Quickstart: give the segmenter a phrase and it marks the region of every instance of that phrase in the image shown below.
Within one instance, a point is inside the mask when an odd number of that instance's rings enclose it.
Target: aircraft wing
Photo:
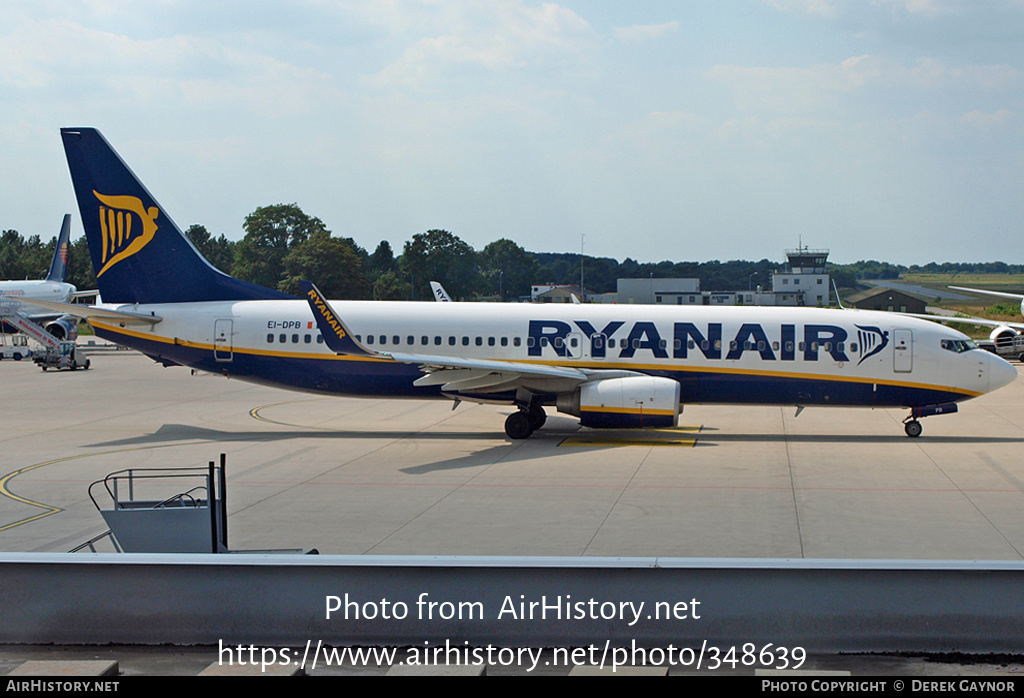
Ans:
[[[315,286],[306,280],[300,283],[327,346],[338,354],[366,356],[419,365],[425,375],[413,382],[418,386],[441,385],[444,392],[494,393],[523,388],[544,392],[561,392],[569,390],[584,382],[641,374],[620,370],[591,370],[569,367],[494,360],[412,353],[375,351],[362,344],[348,328]]]
[[[956,286],[947,286],[951,289],[987,295],[1010,298],[1020,301],[1024,299],[1024,295],[1017,293],[1013,293],[1003,292]]]
[[[949,316],[924,314],[904,313],[909,316],[944,323],[960,323],[970,325],[976,325],[996,327],[1008,327],[1014,329],[1024,330],[1024,323],[1009,322],[968,316]]]
[[[1024,330],[1024,323],[1002,321],[973,317],[960,317],[919,314],[907,314],[916,317],[941,322],[959,322],[967,324],[996,327],[1007,327],[1018,330]],[[965,287],[953,286],[947,286],[951,289],[973,293],[1013,299],[1019,301],[1024,300],[1024,295],[1017,293],[1012,293]],[[1022,302],[1022,312],[1024,312],[1024,302]]]
[[[108,309],[85,305],[53,302],[53,301],[32,300],[31,305],[49,309],[55,311],[60,315],[69,315],[88,320],[93,318],[127,324],[147,324],[151,325],[161,322],[162,318],[158,316]]]

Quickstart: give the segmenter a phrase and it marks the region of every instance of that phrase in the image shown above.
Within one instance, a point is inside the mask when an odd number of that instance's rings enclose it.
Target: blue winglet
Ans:
[[[307,280],[301,280],[300,284],[304,296],[309,304],[319,329],[328,347],[337,354],[369,356],[379,356],[379,354],[369,351],[358,342],[334,310],[313,283]]]

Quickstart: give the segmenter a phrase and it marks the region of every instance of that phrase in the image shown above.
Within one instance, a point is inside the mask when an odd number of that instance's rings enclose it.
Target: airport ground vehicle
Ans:
[[[16,361],[20,361],[24,358],[31,358],[33,353],[28,344],[28,337],[23,334],[12,334],[0,333],[0,359],[12,359]]]

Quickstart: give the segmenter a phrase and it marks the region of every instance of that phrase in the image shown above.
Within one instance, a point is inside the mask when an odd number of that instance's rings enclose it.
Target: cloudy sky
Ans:
[[[534,251],[579,251],[582,237],[586,254],[644,261],[782,258],[782,250],[799,244],[828,248],[837,263],[873,258],[908,264],[947,261],[1024,261],[1024,0],[564,0],[556,3],[531,0],[249,0],[242,2],[199,0],[0,0],[0,228],[53,238],[66,211],[77,214],[58,131],[61,126],[93,126],[100,129],[181,227],[200,222],[215,234],[239,240],[244,217],[258,206],[291,202],[371,250],[384,238],[397,250],[415,233],[444,227],[478,248],[505,236]]]

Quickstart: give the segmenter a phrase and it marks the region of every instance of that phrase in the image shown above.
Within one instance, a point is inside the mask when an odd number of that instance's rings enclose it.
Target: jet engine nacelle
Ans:
[[[45,328],[50,334],[59,340],[64,341],[75,341],[78,337],[78,326],[76,320],[62,318],[46,324]]]
[[[557,402],[557,410],[578,416],[583,426],[595,428],[650,427],[675,427],[681,410],[679,403],[680,387],[677,381],[661,377],[643,376],[632,376],[621,378],[612,378],[585,383],[574,393],[560,395]]]
[[[1021,334],[1021,332],[1012,328],[1005,326],[998,326],[990,333],[990,339],[997,349],[1012,346],[1015,337]]]

